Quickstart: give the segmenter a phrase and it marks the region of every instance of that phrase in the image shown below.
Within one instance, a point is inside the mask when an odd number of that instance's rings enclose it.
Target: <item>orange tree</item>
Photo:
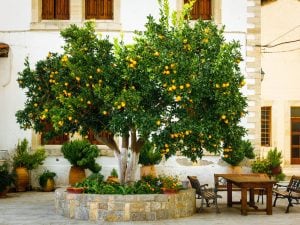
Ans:
[[[223,148],[237,149],[246,130],[240,125],[240,120],[245,112],[246,100],[239,89],[245,84],[239,68],[241,58],[238,42],[225,42],[222,31],[213,22],[199,20],[193,25],[186,19],[191,5],[187,5],[181,14],[175,12],[172,17],[169,15],[168,0],[161,0],[160,5],[160,17],[158,21],[150,16],[143,32],[137,32],[132,44],[128,45],[115,41],[114,46],[107,40],[96,35],[93,23],[87,23],[81,28],[73,25],[61,32],[65,42],[63,54],[49,54],[47,58],[38,62],[32,71],[26,59],[25,67],[18,79],[21,88],[25,88],[28,99],[23,110],[16,112],[17,120],[24,129],[32,127],[37,131],[44,131],[46,121],[54,125],[51,134],[80,132],[84,135],[93,130],[96,138],[114,150],[119,163],[120,182],[132,181],[134,177],[140,150],[146,140],[150,139],[156,150],[167,158],[179,151],[194,161],[202,157],[204,150],[215,153],[221,152]],[[113,139],[117,135],[121,137],[121,146]]]

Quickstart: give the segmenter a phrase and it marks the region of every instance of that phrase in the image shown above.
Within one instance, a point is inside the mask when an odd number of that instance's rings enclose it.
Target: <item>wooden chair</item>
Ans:
[[[220,211],[218,207],[217,200],[218,198],[222,198],[222,196],[218,195],[216,193],[214,188],[207,188],[208,186],[208,184],[206,184],[200,185],[200,183],[196,176],[187,176],[191,184],[192,188],[194,188],[196,191],[196,197],[197,199],[201,199],[201,206],[199,210],[201,212],[203,209],[204,203],[205,205],[204,201],[206,202],[206,206],[208,207],[210,206],[210,202],[215,205],[216,211],[216,213],[220,213]]]
[[[275,197],[273,204],[273,208],[274,206],[275,208],[277,199],[280,198],[286,199],[288,200],[288,204],[285,212],[288,213],[289,213],[289,207],[293,206],[295,204],[300,204],[299,199],[300,201],[300,176],[292,176],[287,186],[278,184],[276,184],[273,190],[273,195],[274,193]]]

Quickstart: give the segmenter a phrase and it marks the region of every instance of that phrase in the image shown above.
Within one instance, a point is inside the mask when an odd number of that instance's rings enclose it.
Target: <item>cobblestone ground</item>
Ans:
[[[120,222],[116,223],[108,222],[97,222],[81,221],[64,218],[64,217],[55,213],[54,204],[54,193],[34,192],[26,192],[22,193],[9,193],[7,198],[0,198],[0,225],[90,225],[94,224],[115,225],[140,225],[148,224],[155,225],[205,225],[292,225],[299,224],[300,220],[300,204],[290,208],[290,213],[286,214],[285,209],[287,202],[286,200],[278,199],[278,206],[273,207],[273,215],[267,215],[262,212],[251,212],[246,216],[240,216],[239,205],[236,205],[232,208],[227,208],[226,203],[226,196],[225,194],[219,203],[221,213],[216,215],[214,207],[205,208],[203,212],[194,215],[190,217],[180,219],[145,222]],[[261,203],[257,203],[258,207],[265,207]],[[234,195],[235,200],[240,196]],[[196,203],[199,205],[200,201]]]

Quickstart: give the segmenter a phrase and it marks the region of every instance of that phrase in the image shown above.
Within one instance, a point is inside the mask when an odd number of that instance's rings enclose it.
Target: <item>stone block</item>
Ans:
[[[80,207],[76,207],[75,210],[75,217],[73,218],[83,220],[88,220],[89,218],[89,211],[87,207],[82,206]]]
[[[144,202],[132,202],[130,205],[130,212],[141,212],[145,211],[145,206]]]
[[[130,220],[133,221],[142,221],[146,220],[146,213],[144,212],[132,212],[130,215]]]
[[[149,221],[156,221],[156,213],[154,212],[146,212],[146,220]]]

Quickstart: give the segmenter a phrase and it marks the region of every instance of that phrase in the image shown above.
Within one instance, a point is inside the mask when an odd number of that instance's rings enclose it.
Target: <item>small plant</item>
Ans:
[[[282,155],[281,151],[277,151],[279,150],[275,147],[275,148],[268,151],[267,155],[267,159],[270,163],[271,168],[274,168],[280,166],[282,162]]]
[[[222,159],[226,162],[233,166],[237,166],[245,157],[250,159],[254,159],[255,158],[254,149],[250,141],[246,140],[240,140],[235,146],[231,146],[225,147],[223,151],[224,153]]]
[[[161,183],[162,189],[173,190],[179,191],[177,190],[182,189],[182,184],[178,177],[179,176],[173,176],[161,175],[159,176],[159,180]]]
[[[57,175],[56,174],[55,172],[48,171],[50,170],[45,170],[39,177],[39,183],[41,187],[45,187],[47,183],[47,180],[50,179],[55,179],[53,178]]]
[[[255,173],[265,173],[269,175],[271,174],[270,166],[270,162],[266,159],[256,159],[251,165],[252,172]]]
[[[0,193],[4,191],[11,185],[12,185],[15,180],[15,176],[14,174],[9,172],[8,165],[6,162],[5,164],[1,165],[0,168]]]
[[[160,163],[162,159],[162,155],[161,155],[160,151],[155,151],[154,145],[149,141],[147,141],[142,148],[140,153],[139,160],[139,164],[141,164],[145,166],[149,165],[153,165],[158,164]]]
[[[110,175],[111,177],[115,177],[118,178],[118,174],[116,169],[114,167],[111,171]]]
[[[36,169],[40,164],[41,166],[46,157],[46,153],[44,148],[41,147],[36,150],[35,152],[31,153],[29,152],[28,143],[27,139],[23,139],[20,143],[19,141],[18,143],[15,154],[13,157],[13,167],[15,168],[20,167],[24,167],[28,169],[29,170]]]
[[[101,166],[97,163],[96,162],[96,158],[97,158],[99,154],[99,150],[96,145],[92,145],[86,140],[75,140],[73,141],[64,143],[61,148],[61,150],[64,156],[73,166],[77,166],[86,169],[90,169],[92,172],[97,173],[101,170]]]

